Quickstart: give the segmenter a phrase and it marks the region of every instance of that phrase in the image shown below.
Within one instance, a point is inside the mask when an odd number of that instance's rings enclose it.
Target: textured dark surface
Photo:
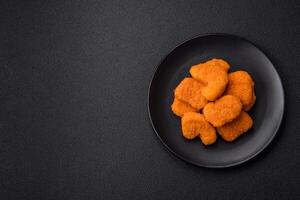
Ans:
[[[0,199],[73,199],[272,199],[300,199],[299,183],[300,130],[300,4],[296,1],[216,1],[131,1],[66,1],[47,3],[43,1],[1,1],[0,6]],[[239,35],[252,41],[264,50],[273,62],[283,82],[286,98],[286,106],[283,124],[274,142],[259,156],[251,162],[239,167],[222,170],[214,170],[194,167],[174,157],[167,151],[156,137],[150,125],[147,114],[147,91],[150,80],[157,64],[171,49],[186,39],[208,32],[223,32]]]

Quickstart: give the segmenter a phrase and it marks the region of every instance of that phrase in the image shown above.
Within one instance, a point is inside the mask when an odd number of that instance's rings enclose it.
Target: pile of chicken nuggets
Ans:
[[[202,63],[192,66],[189,71],[191,76],[183,79],[174,91],[174,100],[171,106],[173,113],[181,118],[182,133],[185,138],[191,140],[198,136],[204,145],[210,145],[216,142],[217,138],[217,133],[227,142],[233,141],[246,132],[253,126],[253,120],[247,112],[252,108],[256,100],[254,88],[254,82],[249,73],[245,71],[237,71],[229,73],[230,65],[224,60],[215,58]]]

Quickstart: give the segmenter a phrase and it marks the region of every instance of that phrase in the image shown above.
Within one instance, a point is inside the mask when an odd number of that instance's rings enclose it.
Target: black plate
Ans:
[[[252,158],[262,151],[272,140],[280,126],[284,110],[284,92],[280,78],[273,65],[264,53],[252,43],[246,40],[236,36],[225,34],[215,34],[200,36],[190,40],[178,46],[165,57],[157,68],[150,85],[148,96],[148,111],[152,125],[157,135],[166,147],[173,153],[180,158],[195,165],[216,168],[228,167],[240,164]],[[225,142],[219,137],[217,143],[211,146],[205,147],[198,138],[192,141],[185,140],[182,136],[181,129],[180,118],[173,115],[170,106],[173,100],[173,90],[185,76],[190,76],[187,70],[193,65],[207,60],[213,58],[222,58],[228,61],[231,66],[230,71],[245,70],[251,74],[255,82],[255,90],[257,98],[255,106],[251,109],[250,114],[254,121],[254,125],[252,129],[232,143]]]

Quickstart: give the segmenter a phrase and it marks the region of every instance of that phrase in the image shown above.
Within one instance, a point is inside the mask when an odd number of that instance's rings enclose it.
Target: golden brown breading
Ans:
[[[183,136],[187,139],[193,139],[198,136],[199,136],[204,145],[208,145],[212,144],[216,141],[217,137],[215,128],[213,127],[205,120],[203,115],[199,113],[192,112],[188,112],[183,115],[183,116],[181,120]]]
[[[189,112],[195,112],[198,110],[187,103],[184,102],[180,100],[175,97],[172,106],[171,104],[171,108],[174,114],[180,117],[182,117],[184,113]]]
[[[240,99],[243,105],[243,109],[247,111],[251,109],[255,102],[256,96],[255,97],[254,87],[254,83],[251,77],[247,72],[243,71],[237,71],[229,74],[228,77],[229,81],[225,93],[226,94],[234,95]]]
[[[229,64],[225,61],[218,59],[214,59],[203,63],[201,63],[197,65],[192,66],[190,70],[190,75],[191,73],[192,77],[199,81],[200,81],[205,84],[205,86],[202,90],[202,94],[206,99],[210,101],[214,101],[216,99],[221,96],[225,89],[228,82],[228,77],[227,72],[229,68]]]
[[[221,67],[227,72],[229,70],[230,66],[225,60],[221,59],[214,58],[210,60],[209,60],[202,64],[209,65],[219,66]]]
[[[226,141],[230,142],[236,139],[241,135],[247,131],[251,128],[253,124],[253,120],[251,118],[246,112],[242,111],[240,115],[234,120],[222,126],[217,128],[218,131],[222,138]]]
[[[207,100],[202,96],[201,89],[203,88],[203,84],[196,80],[192,78],[186,78],[176,87],[175,92],[175,97],[182,101],[183,101],[190,104],[190,105],[198,110],[203,108],[207,103]]]
[[[242,109],[242,105],[240,101],[237,97],[231,95],[227,95],[222,97],[214,102],[209,103],[204,107],[203,112],[204,115],[206,120],[212,124],[213,126],[218,127],[223,125],[235,119],[240,113]]]
[[[247,105],[245,105],[243,109],[246,111],[249,111],[254,105],[256,101],[256,96],[254,91],[253,90],[253,95],[251,104]]]

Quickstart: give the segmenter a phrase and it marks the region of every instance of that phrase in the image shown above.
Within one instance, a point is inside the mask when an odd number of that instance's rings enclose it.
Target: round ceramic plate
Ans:
[[[281,123],[284,110],[284,92],[280,78],[273,65],[266,55],[252,43],[247,40],[236,36],[225,34],[214,34],[208,35],[200,36],[183,43],[170,52],[162,61],[157,68],[154,75],[149,88],[148,99],[148,110],[150,119],[153,127],[157,135],[165,146],[174,154],[183,160],[198,166],[217,168],[228,167],[243,163],[254,157],[264,149],[271,142],[279,128]],[[229,62],[231,66],[230,71],[245,70],[251,74],[255,82],[255,90],[257,98],[256,103],[249,113],[253,119],[254,123],[253,128],[233,142],[229,143],[224,141],[219,137],[216,143],[210,146],[204,146],[198,138],[191,141],[184,139],[181,132],[181,127],[180,118],[173,114],[170,107],[174,98],[173,90],[180,82],[185,77],[190,76],[188,71],[192,65],[203,62],[213,58],[222,58]]]

